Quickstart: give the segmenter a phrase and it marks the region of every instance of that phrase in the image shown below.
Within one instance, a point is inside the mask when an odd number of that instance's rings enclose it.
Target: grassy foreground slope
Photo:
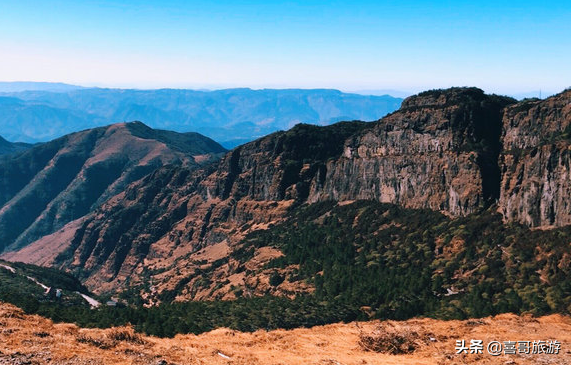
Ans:
[[[543,364],[562,365],[571,362],[571,318],[559,315],[554,315],[538,318],[523,317],[507,314],[475,320],[459,321],[444,321],[429,319],[418,319],[401,322],[384,321],[356,322],[345,324],[335,324],[304,329],[266,331],[262,330],[250,334],[226,329],[219,329],[198,335],[178,335],[171,339],[151,337],[136,334],[128,327],[105,329],[81,329],[72,324],[55,324],[51,321],[36,315],[26,315],[20,310],[11,305],[0,303],[0,322],[2,326],[0,333],[0,364],[130,364],[135,365],[144,364],[195,365],[202,364],[267,365],[271,364],[294,365],[364,365],[383,364],[387,365],[470,364]],[[482,340],[485,345],[493,341],[543,341],[556,338],[561,344],[560,354],[519,354],[494,357],[487,354],[455,354],[456,340],[468,340],[472,338]],[[380,331],[390,329],[394,333],[409,334],[411,349],[408,354],[391,354],[373,351],[366,345],[366,340]]]

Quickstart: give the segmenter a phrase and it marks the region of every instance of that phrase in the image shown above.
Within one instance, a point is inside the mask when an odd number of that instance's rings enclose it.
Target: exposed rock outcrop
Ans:
[[[453,216],[467,215],[486,203],[499,198],[499,171],[496,163],[500,147],[501,109],[514,100],[509,98],[485,95],[480,89],[455,89],[430,91],[406,99],[400,110],[380,120],[376,126],[346,140],[343,157],[327,164],[323,187],[313,184],[310,201],[333,199],[337,200],[370,199],[396,204],[411,208],[427,208],[443,211]]]
[[[501,193],[499,208],[506,221],[517,221],[535,227],[561,226],[571,224],[571,89],[553,97],[543,100],[528,100],[506,108],[503,123],[502,141],[503,145],[500,162],[502,172]]]

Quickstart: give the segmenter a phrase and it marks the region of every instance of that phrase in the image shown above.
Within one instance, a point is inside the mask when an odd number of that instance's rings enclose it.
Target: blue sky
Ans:
[[[412,91],[453,86],[474,85],[491,92],[514,93],[542,90],[546,93],[559,91],[571,85],[571,4],[567,1],[242,1],[180,1],[176,0],[108,1],[79,1],[57,0],[46,1],[4,0],[0,2],[0,81],[55,81],[94,86],[153,88],[162,87],[217,88],[243,86],[256,88],[269,87],[336,88],[344,90],[367,90],[392,89]]]

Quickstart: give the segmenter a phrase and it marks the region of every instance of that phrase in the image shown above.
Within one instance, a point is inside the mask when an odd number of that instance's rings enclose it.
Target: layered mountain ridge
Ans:
[[[45,141],[76,131],[105,125],[112,121],[124,121],[141,120],[153,128],[173,130],[178,132],[195,131],[214,139],[229,148],[255,139],[276,131],[287,129],[300,122],[323,125],[343,120],[375,120],[399,108],[402,99],[389,96],[369,96],[346,93],[329,89],[269,89],[255,90],[244,88],[207,91],[175,89],[144,90],[85,88],[51,84],[47,85],[32,85],[29,91],[1,93],[2,89],[0,84],[0,129],[4,138],[15,141],[32,142]]]
[[[132,183],[161,166],[172,164],[195,168],[225,152],[224,148],[208,138],[195,133],[182,134],[151,129],[138,122],[117,124],[76,133],[36,146],[18,154],[0,157],[0,249],[14,249],[23,247],[29,243],[58,230],[68,223],[81,218]]]
[[[48,242],[63,242],[47,264],[72,270],[92,289],[101,292],[134,289],[150,303],[163,300],[172,293],[179,299],[234,298],[234,287],[246,288],[250,295],[264,294],[293,295],[314,290],[309,283],[289,279],[276,286],[270,280],[275,270],[266,265],[284,254],[279,248],[264,246],[245,252],[244,240],[250,234],[284,223],[291,213],[308,204],[333,201],[343,206],[357,200],[370,200],[398,205],[410,209],[428,209],[442,212],[451,217],[463,217],[491,207],[499,210],[505,220],[524,223],[532,227],[561,226],[568,224],[567,163],[570,90],[545,100],[517,102],[513,99],[485,94],[477,88],[454,88],[426,92],[406,99],[399,110],[374,123],[344,122],[325,127],[299,125],[285,132],[278,132],[238,147],[228,153],[219,161],[194,170],[184,167],[163,167],[132,185],[87,216],[65,236],[55,232]],[[39,252],[46,248],[46,241],[37,241],[12,258],[21,259],[30,251]],[[280,277],[295,276],[299,267],[292,263],[279,268]]]

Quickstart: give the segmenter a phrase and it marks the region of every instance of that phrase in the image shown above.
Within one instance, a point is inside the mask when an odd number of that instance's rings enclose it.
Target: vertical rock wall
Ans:
[[[485,95],[482,90],[474,88],[454,88],[454,89],[430,91],[406,99],[400,110],[380,120],[376,126],[350,138],[345,143],[343,155],[337,160],[328,162],[324,185],[313,184],[309,200],[314,201],[331,199],[338,200],[371,199],[412,208],[426,208],[443,211],[455,216],[469,214],[487,202],[493,202],[499,198],[499,182],[500,178],[497,160],[500,148],[501,118],[501,109],[514,100],[507,98]]]
[[[502,136],[503,148],[500,158],[500,166],[502,174],[500,203],[499,209],[507,221],[516,221],[535,227],[561,226],[571,224],[571,178],[570,174],[571,152],[571,90],[568,90],[549,99],[523,102],[507,107],[504,115]]]

